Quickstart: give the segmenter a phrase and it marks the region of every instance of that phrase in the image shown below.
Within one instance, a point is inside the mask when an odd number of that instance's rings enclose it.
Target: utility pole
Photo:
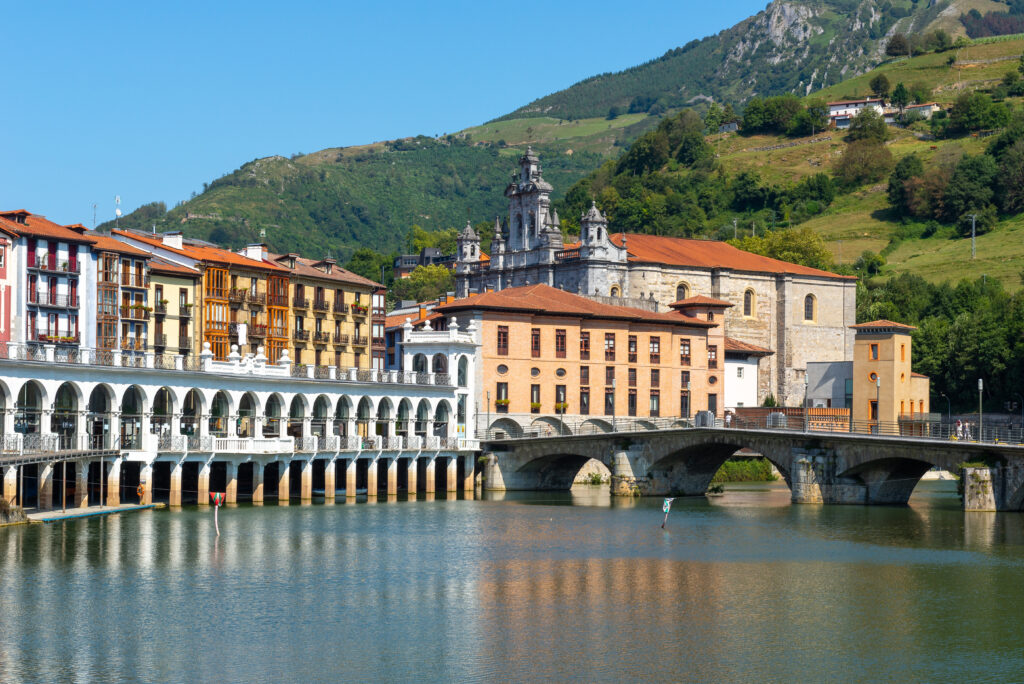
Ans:
[[[976,255],[976,214],[971,214],[970,217],[972,221],[971,238],[971,258],[974,259]]]
[[[734,239],[737,239],[738,237],[737,219],[735,218],[733,219],[734,233]]]

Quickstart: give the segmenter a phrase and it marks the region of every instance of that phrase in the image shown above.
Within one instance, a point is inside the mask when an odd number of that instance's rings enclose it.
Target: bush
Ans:
[[[729,459],[723,464],[712,479],[712,483],[731,482],[768,482],[775,481],[779,478],[774,474],[771,462],[764,458],[755,459]]]
[[[852,120],[848,130],[847,139],[849,142],[867,140],[881,143],[888,139],[889,133],[888,128],[882,115],[875,108],[867,107],[857,114]]]
[[[879,181],[888,174],[893,165],[892,154],[880,143],[868,140],[859,140],[850,143],[835,167],[834,174],[841,184],[849,188],[853,188],[867,183]]]

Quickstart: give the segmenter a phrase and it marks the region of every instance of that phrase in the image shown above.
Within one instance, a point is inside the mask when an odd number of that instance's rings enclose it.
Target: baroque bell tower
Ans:
[[[507,248],[510,252],[530,250],[541,245],[542,236],[552,221],[550,210],[550,194],[553,187],[543,179],[539,159],[529,146],[524,154],[520,159],[518,171],[513,173],[512,181],[506,189],[505,194],[509,199],[509,234],[507,238]]]

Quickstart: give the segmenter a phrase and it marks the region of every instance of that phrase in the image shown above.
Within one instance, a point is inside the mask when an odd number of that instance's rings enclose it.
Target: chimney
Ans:
[[[263,261],[265,248],[263,244],[257,243],[252,244],[248,244],[245,249],[244,254],[248,259],[259,261]]]
[[[418,314],[417,318],[419,319],[423,319],[427,314],[427,310],[425,307],[421,306],[419,307],[418,308]]]
[[[183,248],[183,236],[181,232],[172,232],[168,233],[164,233],[162,239],[164,245],[179,250]]]

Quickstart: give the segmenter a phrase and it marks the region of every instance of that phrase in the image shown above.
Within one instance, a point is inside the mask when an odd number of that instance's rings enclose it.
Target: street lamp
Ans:
[[[489,389],[486,393],[487,399],[487,423],[484,434],[486,438],[489,438],[490,426],[490,409],[491,395]]]
[[[940,392],[939,395],[940,396],[947,399],[947,422],[951,424],[951,402],[949,397],[944,393]]]
[[[983,383],[983,379],[979,378],[978,381],[979,407],[979,421],[978,440],[983,442],[983,408],[982,403]]]
[[[615,416],[616,384],[616,380],[613,376],[611,384],[612,390],[611,412],[613,432],[616,432]]]

